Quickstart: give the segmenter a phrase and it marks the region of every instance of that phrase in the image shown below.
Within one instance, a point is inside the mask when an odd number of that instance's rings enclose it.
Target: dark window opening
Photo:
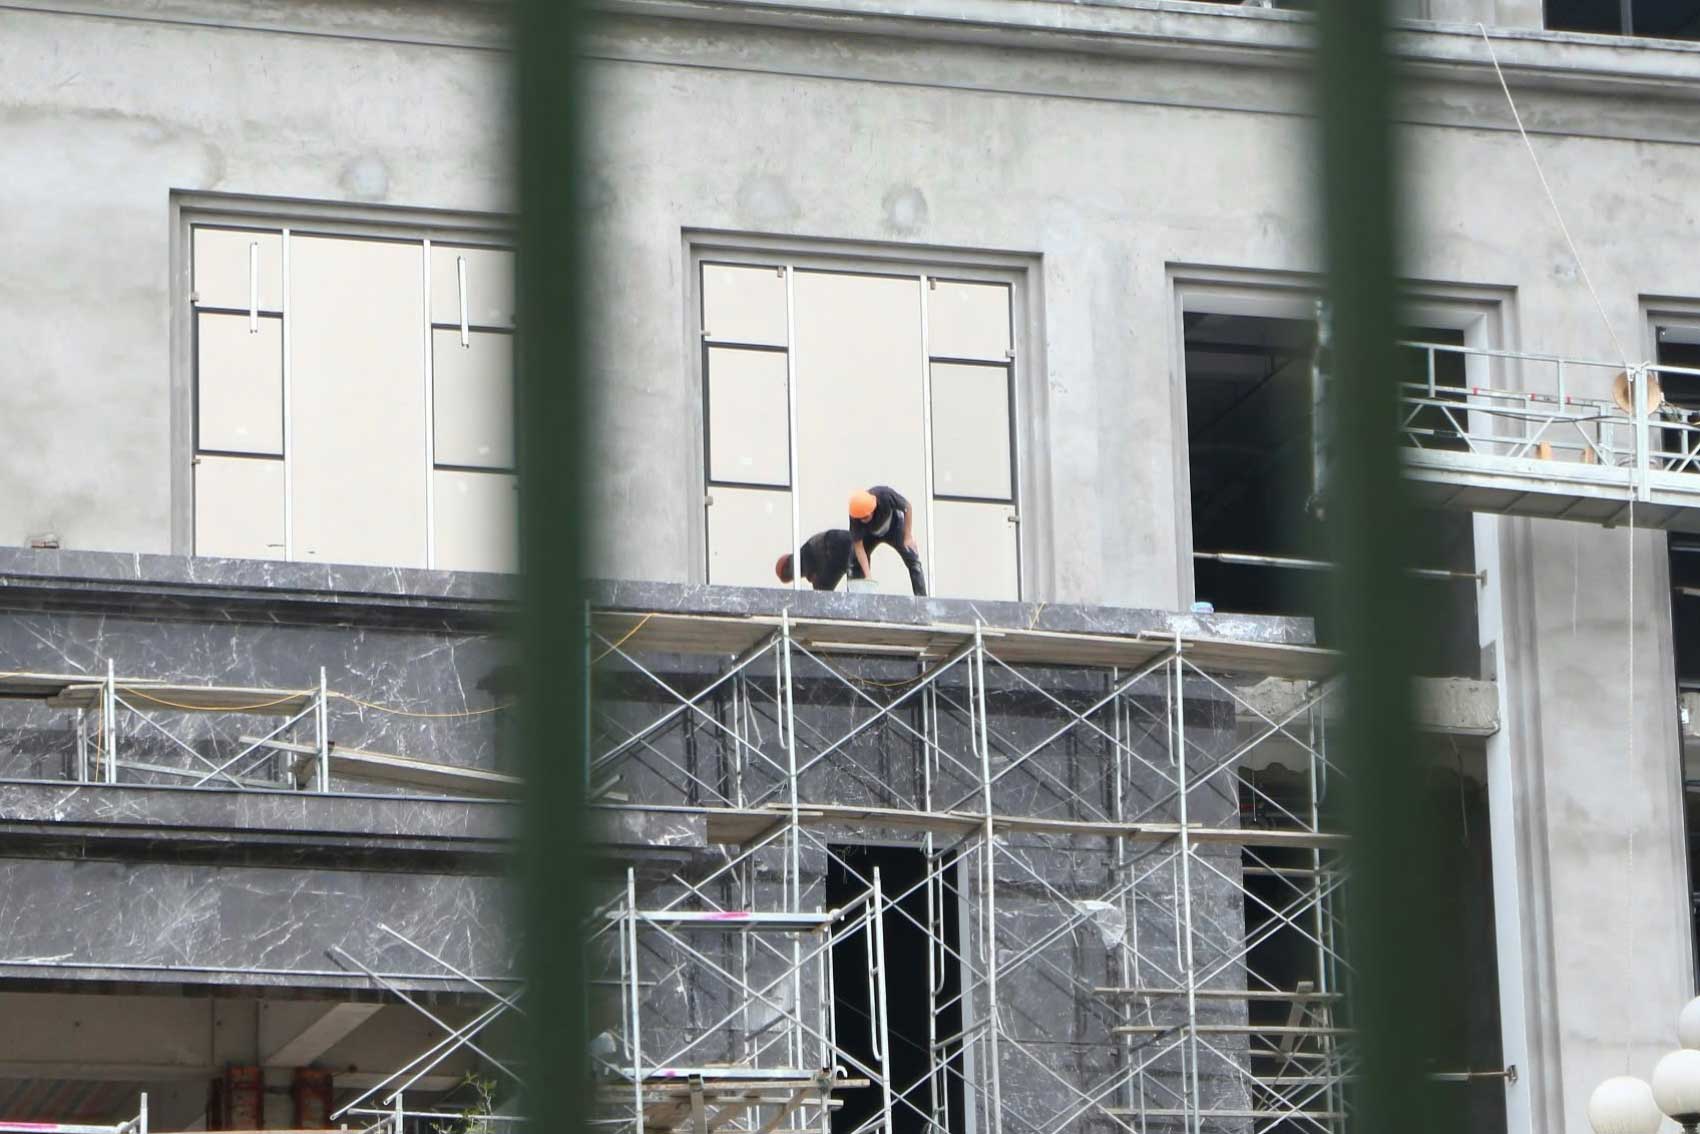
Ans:
[[[1320,645],[1335,641],[1327,570],[1209,557],[1222,554],[1325,563],[1330,553],[1326,528],[1310,512],[1313,458],[1311,371],[1314,325],[1311,321],[1189,312],[1185,316],[1185,363],[1195,596],[1223,612],[1292,615],[1314,618]],[[1472,579],[1419,579],[1414,583],[1425,624],[1433,628],[1412,664],[1417,674],[1479,676],[1481,664],[1477,637],[1476,584]],[[1467,512],[1426,511],[1415,513],[1417,566],[1474,573],[1473,520]],[[1443,408],[1422,409],[1418,423],[1430,431],[1424,442],[1440,448],[1462,447]],[[1436,387],[1463,387],[1465,369],[1462,355],[1435,353]],[[1407,369],[1391,380],[1428,382],[1427,353],[1404,351]],[[1462,332],[1428,328],[1408,332],[1413,341],[1462,345]]]
[[[1336,1057],[1338,1039],[1326,1029],[1350,1027],[1344,970],[1330,952],[1350,950],[1337,918],[1349,900],[1344,887],[1336,890],[1328,907],[1305,902],[1305,892],[1326,891],[1336,880],[1332,856],[1297,847],[1248,847],[1242,852],[1245,930],[1248,942],[1246,988],[1265,995],[1247,1000],[1247,1024],[1281,1030],[1252,1036],[1253,1108],[1331,1111],[1339,1102],[1304,1086]],[[1452,990],[1440,1008],[1436,1044],[1425,1069],[1432,1073],[1491,1072],[1502,1070],[1491,848],[1484,757],[1480,748],[1463,749],[1447,740],[1430,750],[1429,791],[1412,805],[1423,808],[1434,878],[1442,880],[1431,956],[1434,972],[1420,975],[1428,986]],[[1484,1077],[1436,1085],[1425,1127],[1467,1134],[1499,1134],[1506,1126],[1503,1080]],[[1309,778],[1277,765],[1241,772],[1241,823],[1271,829],[1296,828],[1291,816],[1310,816]],[[1264,1134],[1315,1134],[1325,1123],[1298,1117],[1266,1126]],[[1341,821],[1328,818],[1334,801],[1324,797],[1317,806],[1326,828]]]
[[[1550,30],[1571,31],[1670,39],[1700,39],[1700,0],[1545,0],[1545,26]]]
[[[827,906],[836,909],[867,890],[877,866],[885,900],[902,897],[883,916],[887,1008],[893,1101],[892,1134],[920,1134],[938,1129],[922,1115],[937,1115],[937,1124],[953,1134],[965,1131],[961,1043],[951,1041],[961,1033],[961,994],[959,893],[955,865],[945,865],[942,902],[935,891],[934,923],[939,939],[953,945],[941,955],[922,926],[928,925],[928,859],[920,847],[833,845],[825,882]],[[837,1037],[846,1052],[874,1068],[873,1020],[867,1010],[868,951],[859,933],[834,945],[832,959]],[[882,1104],[882,1092],[874,1086],[837,1092],[843,1103],[831,1118],[832,1134],[849,1134],[875,1118]],[[929,1043],[943,1044],[938,1061],[950,1068],[942,1083],[930,1076]]]
[[[1700,693],[1700,534],[1671,531],[1668,540],[1673,646],[1678,694],[1687,709],[1686,694]],[[1700,843],[1700,768],[1689,758],[1687,739],[1683,740],[1683,784],[1692,930],[1696,943],[1700,942]],[[1659,364],[1700,369],[1700,326],[1662,325],[1656,331],[1656,359]],[[1662,373],[1658,376],[1666,402],[1685,410],[1700,409],[1700,377]],[[1663,450],[1672,450],[1669,439],[1673,431],[1667,431]],[[1700,985],[1700,969],[1694,977]],[[1686,735],[1691,725],[1680,729]]]

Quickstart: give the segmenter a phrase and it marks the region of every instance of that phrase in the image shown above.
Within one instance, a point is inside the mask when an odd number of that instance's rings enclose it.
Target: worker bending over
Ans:
[[[820,532],[806,540],[800,548],[801,574],[816,590],[827,591],[836,589],[847,572],[854,578],[861,578],[852,550],[852,536],[846,529],[833,529]],[[778,578],[787,585],[793,581],[793,555],[788,552],[780,556],[775,566]]]
[[[852,493],[849,502],[849,530],[855,562],[852,579],[870,576],[869,554],[883,542],[897,552],[907,566],[914,595],[925,596],[927,592],[923,569],[913,532],[913,511],[905,497],[888,486],[877,486]]]

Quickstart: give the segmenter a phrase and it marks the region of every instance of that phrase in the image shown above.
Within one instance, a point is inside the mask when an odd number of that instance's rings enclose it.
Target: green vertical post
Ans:
[[[1424,794],[1411,727],[1411,664],[1417,631],[1408,580],[1410,514],[1397,434],[1397,296],[1399,150],[1393,127],[1395,73],[1388,54],[1385,0],[1321,0],[1318,9],[1317,109],[1322,167],[1324,252],[1333,325],[1334,458],[1326,517],[1340,570],[1335,594],[1340,643],[1345,655],[1348,704],[1338,752],[1347,772],[1344,804],[1351,878],[1344,907],[1352,967],[1349,1010],[1360,1037],[1361,1075],[1348,1096],[1354,1111],[1350,1129],[1392,1134],[1430,1129],[1429,1061],[1435,1053],[1431,1007],[1446,991],[1426,986],[1424,976],[1438,971],[1430,944],[1436,895],[1425,846]]]
[[[521,798],[519,954],[527,983],[525,1102],[531,1130],[568,1133],[583,1125],[587,1084],[586,987],[580,919],[587,907],[584,752],[575,751],[587,738],[587,656],[584,640],[586,544],[595,528],[585,484],[581,425],[588,400],[581,280],[586,277],[577,206],[584,106],[576,35],[583,12],[580,0],[522,0],[514,6],[514,82],[519,222],[516,274],[516,414],[521,494],[520,554],[523,615],[516,629],[521,676],[518,736],[527,788]]]

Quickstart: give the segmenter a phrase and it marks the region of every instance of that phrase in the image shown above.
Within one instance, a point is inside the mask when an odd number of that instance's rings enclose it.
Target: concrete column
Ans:
[[[1666,538],[1662,532],[1549,521],[1499,520],[1498,531],[1502,629],[1505,741],[1494,798],[1496,868],[1505,852],[1517,857],[1517,956],[1502,958],[1501,976],[1520,974],[1531,1122],[1534,1130],[1586,1134],[1585,1100],[1596,1083],[1615,1074],[1649,1075],[1658,1057],[1675,1045],[1675,1015],[1692,991],[1692,949]],[[1518,301],[1523,348],[1577,356],[1612,358],[1615,349],[1585,291],[1564,277],[1533,282]],[[1629,350],[1641,341],[1633,283],[1608,277],[1598,280],[1614,328]],[[1599,386],[1579,393],[1602,397],[1610,375],[1603,370],[1586,380]],[[1511,830],[1500,827],[1508,792]]]
[[[1477,0],[1485,7],[1492,7],[1487,14],[1490,25],[1509,28],[1539,29],[1543,27],[1543,0]]]

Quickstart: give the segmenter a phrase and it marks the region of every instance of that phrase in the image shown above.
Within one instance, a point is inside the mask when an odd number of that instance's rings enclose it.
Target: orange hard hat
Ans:
[[[852,518],[865,521],[872,517],[877,507],[877,499],[873,494],[865,490],[857,490],[850,495],[848,508],[849,514]]]
[[[793,581],[792,562],[792,553],[785,553],[778,558],[775,565],[775,571],[777,576],[782,582],[789,583]]]

